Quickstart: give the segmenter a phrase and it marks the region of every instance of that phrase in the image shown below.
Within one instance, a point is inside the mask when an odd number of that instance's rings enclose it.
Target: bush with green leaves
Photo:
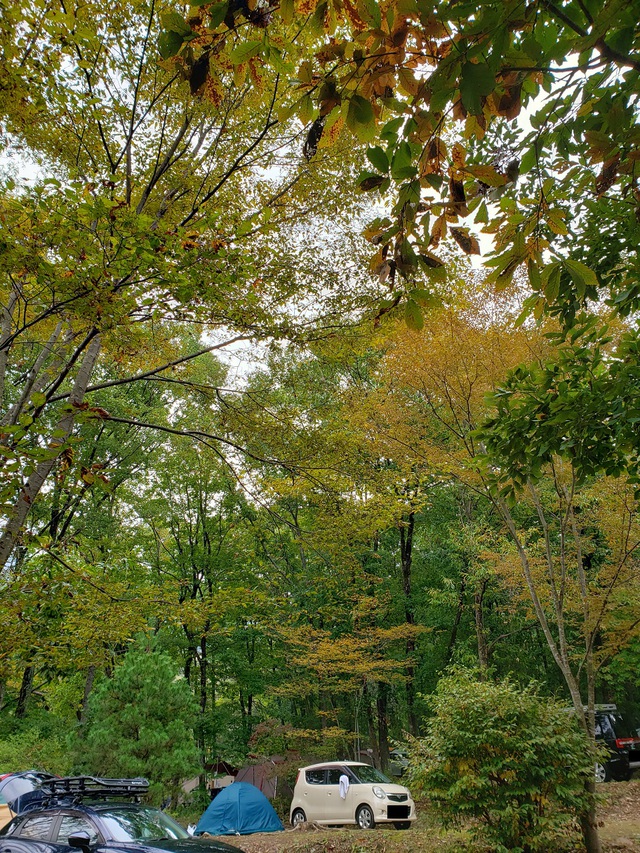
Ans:
[[[50,731],[44,732],[37,726],[28,726],[0,739],[0,774],[31,769],[46,771],[64,775],[70,770],[70,756],[63,736],[54,734]]]
[[[458,670],[443,678],[431,700],[433,715],[429,721],[426,737],[409,739],[411,759],[407,780],[415,795],[424,794],[437,806],[445,824],[473,818],[472,832],[498,853],[522,853],[561,848],[563,836],[568,842],[575,832],[577,818],[589,808],[591,798],[584,784],[593,773],[593,752],[567,706],[541,696],[536,685],[523,688],[507,679],[498,683],[477,680],[474,673]]]
[[[85,737],[76,746],[76,762],[81,769],[92,774],[122,777],[146,777],[150,780],[152,800],[176,795],[183,781],[199,772],[200,764],[193,731],[197,713],[197,707],[189,685],[177,672],[169,656],[138,643],[124,657],[111,678],[98,685],[91,696]]]

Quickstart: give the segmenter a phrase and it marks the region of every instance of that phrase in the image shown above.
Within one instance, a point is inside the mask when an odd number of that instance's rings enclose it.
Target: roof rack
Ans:
[[[79,803],[86,798],[102,800],[124,798],[139,802],[140,797],[148,792],[149,786],[148,780],[140,777],[131,779],[113,778],[101,778],[90,776],[78,776],[74,777],[53,778],[43,781],[39,787],[50,800],[60,801],[61,800]]]

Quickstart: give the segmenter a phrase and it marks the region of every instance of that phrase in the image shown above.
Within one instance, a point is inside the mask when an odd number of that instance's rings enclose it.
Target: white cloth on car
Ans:
[[[339,777],[339,793],[341,798],[345,800],[347,793],[350,784],[349,779],[347,775],[344,774]]]

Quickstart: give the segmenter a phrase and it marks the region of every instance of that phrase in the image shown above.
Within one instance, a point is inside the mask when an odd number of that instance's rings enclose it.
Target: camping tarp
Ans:
[[[293,798],[293,791],[284,778],[278,774],[278,765],[284,764],[284,759],[279,756],[273,756],[259,763],[247,765],[238,771],[236,775],[236,781],[243,781],[248,782],[258,788],[268,799],[272,800],[278,795],[283,797]]]
[[[282,831],[284,828],[275,811],[263,793],[248,782],[235,782],[222,790],[210,804],[198,822],[194,834],[199,835],[206,833],[213,835],[243,835],[261,832]]]

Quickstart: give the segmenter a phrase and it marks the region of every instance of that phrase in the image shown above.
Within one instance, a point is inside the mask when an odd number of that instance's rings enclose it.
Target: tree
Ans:
[[[419,466],[444,483],[459,480],[491,504],[514,543],[512,551],[504,545],[494,550],[490,565],[512,590],[522,590],[528,596],[549,649],[566,684],[575,713],[586,734],[593,738],[593,709],[598,672],[621,646],[632,642],[637,630],[635,611],[636,587],[637,507],[630,488],[623,483],[600,478],[591,484],[582,483],[570,459],[560,460],[550,452],[521,490],[508,462],[501,468],[498,455],[483,456],[482,439],[491,442],[492,428],[496,424],[496,440],[510,441],[509,425],[491,417],[484,395],[493,390],[500,400],[499,381],[512,358],[515,363],[525,354],[553,363],[552,342],[536,329],[514,328],[507,318],[485,322],[485,318],[448,310],[429,318],[422,333],[399,332],[391,344],[384,368],[386,380],[380,394],[382,402],[369,410],[379,427],[381,451],[406,469]],[[598,849],[594,812],[584,816],[583,828],[588,849]],[[480,435],[477,429],[485,419],[488,425]]]
[[[116,416],[102,404],[101,391],[115,383],[182,380],[193,358],[247,337],[304,337],[309,327],[326,320],[322,306],[297,323],[291,302],[308,281],[307,271],[288,276],[282,261],[296,251],[292,223],[301,215],[344,221],[347,213],[335,175],[349,168],[349,158],[326,155],[310,165],[292,156],[290,143],[298,128],[276,118],[282,84],[254,73],[252,81],[236,87],[230,70],[220,79],[207,108],[192,99],[174,66],[164,68],[154,50],[159,26],[156,4],[141,0],[125,8],[57,3],[50,9],[35,3],[2,17],[3,83],[13,95],[3,100],[3,128],[9,144],[23,148],[28,165],[43,175],[25,187],[8,178],[0,205],[4,253],[1,266],[0,397],[2,401],[3,507],[9,518],[0,535],[0,565],[8,563],[38,496],[87,420],[145,424],[134,414]],[[186,352],[175,351],[178,324],[218,336]],[[331,304],[330,320],[337,323],[354,304],[350,296],[346,305]],[[206,436],[191,428],[191,439],[220,447],[221,435]],[[315,182],[326,168],[333,180]]]
[[[572,819],[589,811],[591,796],[585,790],[583,778],[593,770],[593,755],[584,736],[561,703],[541,697],[535,685],[524,687],[506,680],[496,683],[476,680],[470,671],[455,670],[439,681],[437,693],[431,697],[432,713],[425,739],[413,739],[408,781],[426,793],[437,806],[445,820],[455,822],[466,816],[475,818],[474,833],[491,844],[494,850],[531,853],[556,847],[560,835],[566,833]]]
[[[75,751],[76,762],[86,771],[100,775],[130,777],[142,776],[150,779],[152,796],[159,800],[168,794],[175,795],[184,780],[198,772],[199,761],[193,735],[196,713],[196,704],[186,682],[178,676],[175,667],[167,655],[149,648],[145,639],[130,649],[116,668],[111,679],[104,680],[95,690],[91,698],[87,725]]]
[[[174,66],[215,80],[225,64],[282,67],[282,62],[298,60],[297,82],[289,96],[289,109],[305,123],[307,156],[337,136],[343,122],[358,140],[369,143],[366,168],[357,179],[361,189],[385,195],[392,189],[390,217],[377,219],[365,232],[377,249],[373,266],[392,291],[382,313],[403,299],[408,322],[420,325],[420,306],[430,306],[430,275],[442,262],[433,252],[447,235],[467,254],[479,253],[479,242],[465,223],[471,218],[496,238],[492,277],[500,288],[509,282],[518,268],[526,265],[533,294],[528,308],[541,312],[546,303],[569,321],[589,298],[609,297],[628,312],[638,304],[635,209],[636,100],[640,42],[633,10],[617,3],[573,2],[559,4],[541,0],[529,4],[460,0],[430,4],[414,0],[383,2],[329,3],[324,0],[290,0],[282,5],[203,4],[194,18],[167,17],[160,50]],[[586,238],[607,222],[607,257],[617,262],[607,264]],[[516,123],[524,107],[531,122]],[[500,206],[490,203],[502,194]]]

